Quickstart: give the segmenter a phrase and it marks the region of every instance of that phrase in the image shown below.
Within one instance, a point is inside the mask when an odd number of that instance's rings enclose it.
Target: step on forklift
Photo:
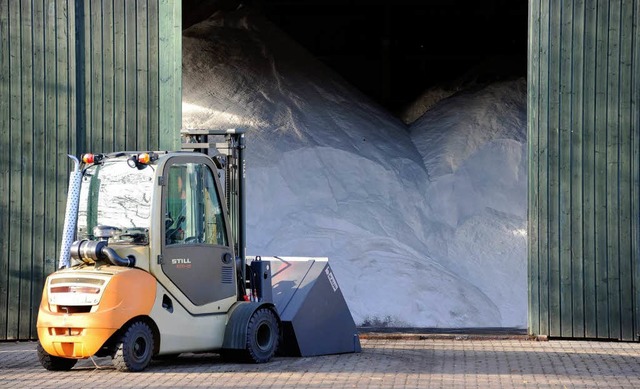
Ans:
[[[71,174],[58,270],[47,277],[37,318],[38,358],[44,368],[57,371],[71,369],[78,360],[93,357],[111,357],[116,370],[134,372],[145,370],[153,358],[177,356],[181,353],[215,352],[228,361],[266,363],[275,356],[308,356],[360,352],[361,348],[355,324],[327,258],[246,256],[245,203],[245,135],[243,130],[182,130],[183,151],[119,152],[104,154],[84,154],[80,160],[72,156],[76,166]]]

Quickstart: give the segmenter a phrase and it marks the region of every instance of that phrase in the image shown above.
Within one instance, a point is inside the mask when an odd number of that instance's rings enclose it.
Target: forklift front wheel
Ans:
[[[149,363],[153,355],[154,343],[153,334],[149,325],[142,321],[136,321],[129,326],[118,341],[115,354],[113,358],[113,363],[117,370],[127,372],[138,372],[144,370]]]
[[[47,353],[39,342],[38,343],[36,348],[39,361],[44,368],[51,371],[67,371],[74,367],[77,362],[77,359],[72,359],[59,357],[51,355]]]
[[[255,363],[264,363],[269,361],[274,355],[278,347],[279,335],[279,326],[275,315],[270,309],[262,308],[254,312],[249,321],[247,329],[247,338],[246,349],[249,359]]]

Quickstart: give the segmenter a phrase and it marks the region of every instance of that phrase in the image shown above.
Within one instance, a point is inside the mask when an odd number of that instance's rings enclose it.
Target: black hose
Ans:
[[[135,265],[135,256],[130,255],[125,258],[120,257],[112,248],[105,246],[101,249],[101,254],[107,257],[107,258],[112,264],[117,266],[134,267]]]

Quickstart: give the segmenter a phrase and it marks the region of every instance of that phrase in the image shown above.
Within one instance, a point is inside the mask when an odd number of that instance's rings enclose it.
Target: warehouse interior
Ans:
[[[527,46],[527,0],[511,1],[502,0],[482,1],[454,0],[450,1],[434,0],[427,1],[405,0],[394,1],[336,0],[249,0],[183,0],[182,16],[183,30],[219,11],[228,11],[249,6],[261,13],[311,53],[364,93],[396,115],[429,87],[475,82],[483,83],[526,76]]]

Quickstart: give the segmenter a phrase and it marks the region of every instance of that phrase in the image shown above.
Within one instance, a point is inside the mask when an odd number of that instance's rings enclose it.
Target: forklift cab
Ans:
[[[236,289],[233,277],[233,249],[230,244],[228,222],[224,210],[219,182],[215,180],[216,168],[208,157],[189,154],[176,154],[168,159],[164,167],[162,197],[164,220],[164,239],[162,251],[162,270],[195,306],[200,306],[236,295]]]

